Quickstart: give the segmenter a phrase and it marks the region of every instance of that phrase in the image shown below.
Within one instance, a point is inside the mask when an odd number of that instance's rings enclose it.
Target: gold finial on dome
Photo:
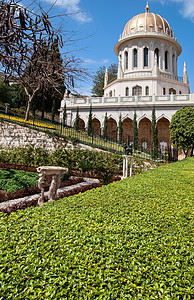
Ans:
[[[147,4],[145,8],[145,11],[148,12],[150,11],[150,8],[148,4],[148,2],[147,0]]]

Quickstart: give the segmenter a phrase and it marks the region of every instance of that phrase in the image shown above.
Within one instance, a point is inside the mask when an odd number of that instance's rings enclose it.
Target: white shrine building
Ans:
[[[134,112],[136,110],[138,126],[138,135],[141,145],[147,147],[151,140],[151,119],[153,106],[155,106],[158,132],[158,139],[160,147],[166,147],[170,145],[169,123],[174,113],[182,107],[187,106],[194,107],[194,95],[190,93],[186,64],[184,63],[182,78],[177,76],[177,60],[182,51],[182,47],[178,42],[168,22],[164,18],[157,14],[151,13],[148,2],[144,13],[138,14],[128,21],[114,48],[115,53],[118,57],[118,70],[117,77],[111,81],[108,80],[108,74],[107,69],[105,74],[104,89],[104,97],[95,97],[91,98],[87,97],[79,98],[65,95],[61,103],[60,117],[62,121],[63,108],[66,102],[67,114],[67,125],[74,126],[76,115],[76,110],[79,106],[80,123],[80,129],[84,131],[87,127],[90,105],[92,105],[93,118],[92,123],[94,133],[101,134],[103,127],[105,115],[107,112],[108,122],[108,136],[114,139],[117,137],[119,117],[121,113],[123,128],[123,137],[125,141],[131,140],[133,136],[133,124]]]

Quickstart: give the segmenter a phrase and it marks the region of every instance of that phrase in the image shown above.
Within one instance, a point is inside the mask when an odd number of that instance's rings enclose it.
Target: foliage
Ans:
[[[137,118],[136,111],[134,111],[133,127],[133,149],[136,150],[137,150],[138,146],[138,131],[137,122]]]
[[[108,124],[107,112],[106,112],[104,120],[103,131],[103,136],[102,134],[103,139],[106,139],[107,138],[107,134]]]
[[[193,184],[194,160],[190,158],[180,162],[164,166],[141,175],[85,192],[81,194],[46,204],[40,208],[33,207],[15,212],[10,215],[0,214],[1,229],[0,258],[0,270],[1,278],[0,293],[4,299],[127,299],[192,299],[193,292],[192,287],[193,281],[192,274],[193,256],[191,250],[193,246]]]
[[[69,43],[76,41],[72,37],[72,33],[68,33],[64,31],[60,35],[60,29],[56,27],[57,22],[53,22],[53,18],[58,17],[53,14],[53,4],[46,10],[35,1],[26,7],[19,3],[21,1],[9,0],[0,1],[0,21],[1,25],[0,30],[1,37],[0,50],[0,67],[3,74],[15,80],[23,86],[28,99],[25,119],[28,120],[30,109],[35,97],[38,92],[42,92],[43,105],[46,100],[48,95],[55,90],[55,97],[59,98],[60,90],[60,86],[65,84],[65,87],[74,88],[74,82],[78,77],[84,79],[87,75],[85,70],[80,65],[81,61],[72,56],[68,55],[72,49],[68,50]],[[62,61],[59,55],[59,48],[66,46],[66,50]],[[42,110],[44,115],[44,104]]]
[[[157,158],[158,147],[158,143],[157,128],[156,118],[155,111],[155,106],[153,106],[152,113],[151,131],[151,150],[152,158]]]
[[[10,104],[12,103],[11,94],[11,90],[9,86],[0,79],[0,103],[4,105],[4,103],[8,103]]]
[[[89,136],[92,135],[92,104],[90,107],[88,120],[87,133]]]
[[[94,75],[93,83],[93,87],[91,91],[91,92],[93,96],[102,97],[104,94],[104,80],[106,67],[104,66],[102,67],[100,67],[98,71],[97,70],[95,77]],[[117,65],[115,64],[111,64],[108,68],[108,75],[109,81],[117,75]]]
[[[8,193],[12,193],[20,189],[23,189],[29,187],[37,186],[38,174],[30,172],[14,170],[7,169],[5,170],[0,170],[0,190],[3,190]]]
[[[171,121],[169,129],[170,129],[171,140],[174,146],[177,147],[177,146],[183,150],[187,157],[188,151],[189,149],[193,149],[194,147],[194,108],[190,107],[183,107],[174,114]]]
[[[76,113],[76,117],[74,126],[75,130],[79,130],[79,107],[77,107]]]
[[[120,113],[119,122],[119,143],[122,143],[123,139],[123,134],[122,119],[121,115]]]

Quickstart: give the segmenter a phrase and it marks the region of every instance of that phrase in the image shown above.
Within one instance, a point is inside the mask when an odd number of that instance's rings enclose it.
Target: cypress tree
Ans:
[[[123,135],[122,119],[121,115],[120,113],[119,122],[119,143],[121,144],[122,143]]]
[[[106,139],[107,137],[107,124],[108,126],[107,122],[108,124],[107,112],[106,112],[104,121],[103,132],[103,138]]]
[[[136,150],[137,150],[138,144],[138,133],[137,122],[137,118],[136,111],[134,111],[133,127],[133,149]]]
[[[156,121],[155,106],[153,106],[152,113],[151,131],[151,150],[152,158],[156,158],[158,150],[158,143],[157,128]]]
[[[92,133],[92,104],[90,107],[88,120],[88,124],[87,131],[88,135],[91,135]]]
[[[63,125],[65,128],[67,115],[66,108],[66,101],[65,103],[63,113]]]
[[[75,129],[75,130],[79,130],[79,108],[77,107],[76,115],[75,126],[74,125]]]
[[[51,119],[52,125],[54,123],[54,119],[56,112],[56,101],[54,96],[52,106],[52,121]]]

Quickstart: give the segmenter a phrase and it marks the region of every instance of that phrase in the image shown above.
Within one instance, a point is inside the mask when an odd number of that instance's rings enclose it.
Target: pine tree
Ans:
[[[79,107],[77,107],[76,115],[75,126],[74,125],[75,129],[75,130],[79,130]]]
[[[63,125],[65,128],[66,124],[67,113],[66,110],[66,101],[65,103],[63,113]]]
[[[137,150],[138,144],[138,133],[137,122],[137,118],[136,111],[134,111],[133,127],[133,149],[136,150]]]
[[[121,115],[120,113],[119,122],[119,142],[121,145],[123,138],[123,134],[122,119]]]
[[[157,157],[158,147],[158,141],[157,130],[156,117],[155,110],[155,106],[153,106],[152,113],[151,131],[151,150],[152,158],[156,158]]]
[[[92,106],[91,104],[89,112],[88,123],[87,132],[89,136],[92,135]]]
[[[107,137],[107,129],[108,123],[107,112],[106,112],[104,121],[103,132],[103,138],[106,139]]]

